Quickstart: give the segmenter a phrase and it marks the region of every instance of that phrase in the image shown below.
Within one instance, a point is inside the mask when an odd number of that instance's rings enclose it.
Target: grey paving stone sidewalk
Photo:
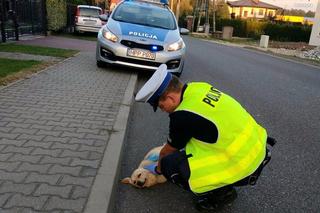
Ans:
[[[83,212],[85,206],[107,144],[123,97],[131,75],[123,72],[106,70],[96,68],[94,56],[91,52],[82,52],[76,56],[60,63],[34,76],[4,88],[0,89],[0,213],[12,212],[16,213],[33,212],[67,213]]]

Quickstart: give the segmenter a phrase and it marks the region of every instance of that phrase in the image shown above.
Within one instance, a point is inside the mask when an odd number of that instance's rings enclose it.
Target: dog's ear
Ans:
[[[129,177],[127,177],[123,179],[122,178],[121,183],[126,184],[131,184],[131,178]]]

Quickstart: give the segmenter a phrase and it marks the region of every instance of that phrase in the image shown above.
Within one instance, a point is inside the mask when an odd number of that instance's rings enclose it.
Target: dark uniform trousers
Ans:
[[[188,157],[191,157],[191,155],[188,156],[184,150],[180,150],[170,154],[166,156],[161,159],[161,170],[163,175],[171,182],[181,187],[186,190],[190,191],[190,187],[188,183],[190,176],[190,170],[188,162]],[[264,160],[254,173],[237,182],[227,186],[217,189],[210,191],[215,192],[219,193],[219,192],[231,187],[236,186],[255,185],[258,178],[264,166],[269,162],[271,158],[271,154],[268,148]],[[273,145],[277,142],[272,138],[268,137],[267,143]]]

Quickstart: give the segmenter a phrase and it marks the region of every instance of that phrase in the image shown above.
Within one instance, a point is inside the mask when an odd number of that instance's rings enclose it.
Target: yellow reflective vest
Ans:
[[[187,155],[191,154],[193,156],[188,158],[190,173],[189,183],[191,190],[195,193],[203,193],[234,183],[252,174],[259,166],[262,162],[265,156],[267,134],[265,129],[258,124],[252,117],[237,101],[206,83],[189,83],[184,93],[182,102],[175,111],[184,110],[197,114],[209,120],[215,124],[218,130],[218,138],[216,143],[211,144],[192,138],[185,147]]]

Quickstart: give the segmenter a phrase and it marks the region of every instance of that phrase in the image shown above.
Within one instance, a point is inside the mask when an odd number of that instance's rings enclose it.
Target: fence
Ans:
[[[18,40],[19,36],[39,34],[45,34],[46,32],[47,21],[46,18],[45,0],[18,0],[20,1],[12,0],[0,0],[0,10],[1,18],[0,16],[1,32],[1,41],[4,42],[9,39],[9,40],[13,39]]]
[[[71,4],[67,4],[67,23],[66,30],[64,31],[69,32],[74,32],[75,18],[76,13],[77,5]]]

